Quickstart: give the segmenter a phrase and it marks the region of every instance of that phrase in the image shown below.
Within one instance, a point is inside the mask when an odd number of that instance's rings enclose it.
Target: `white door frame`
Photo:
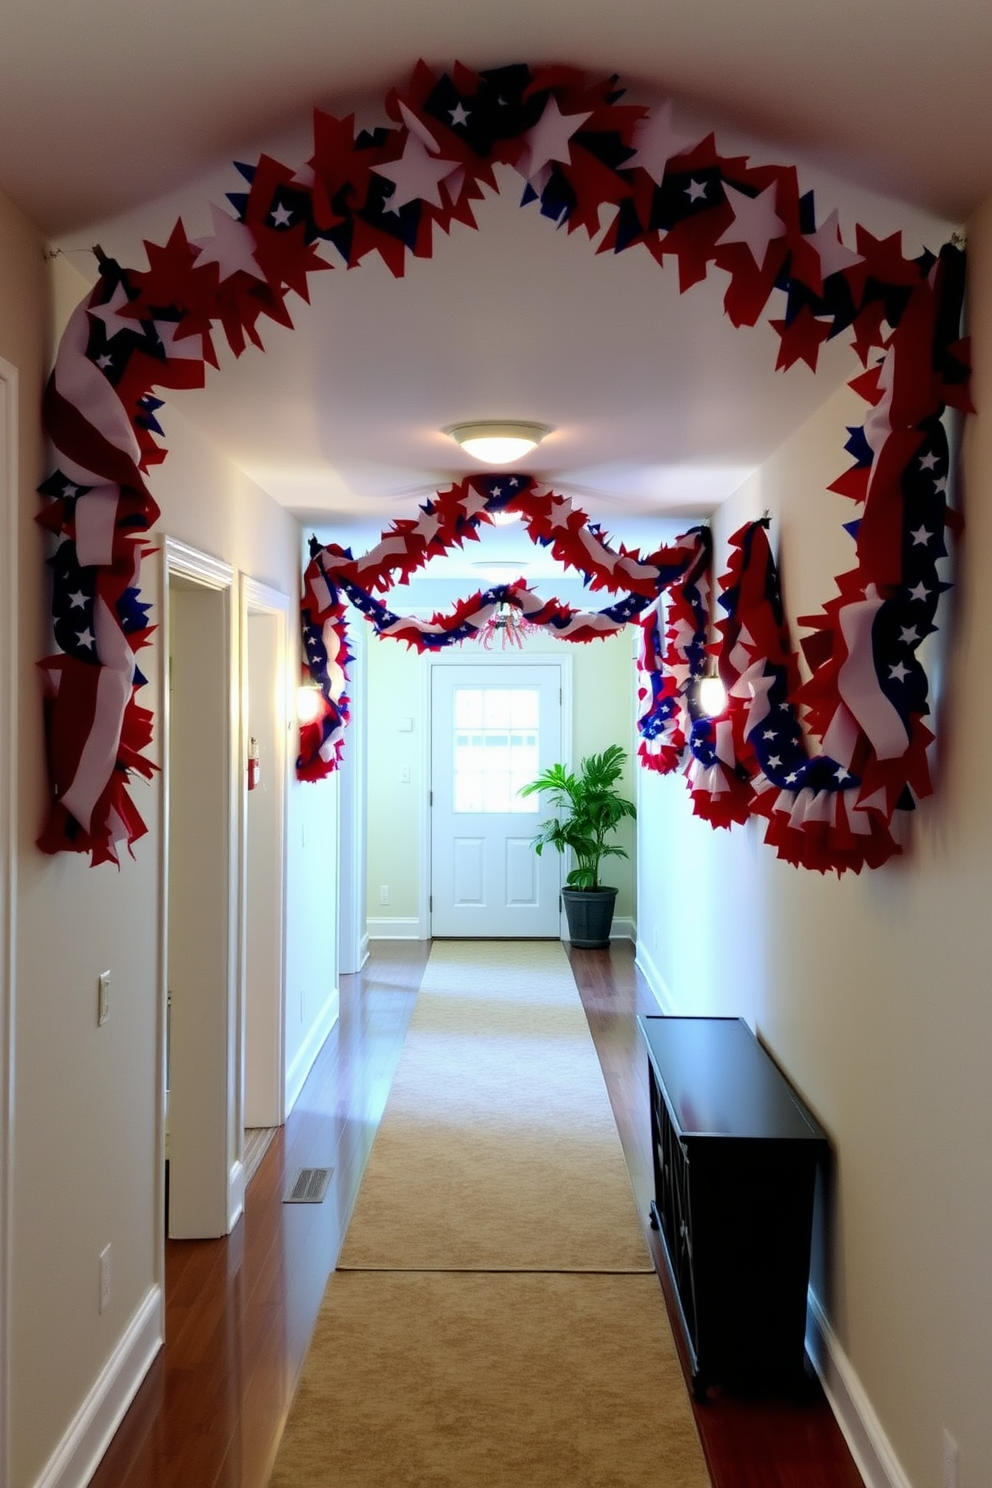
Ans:
[[[432,778],[431,738],[432,669],[439,666],[469,665],[512,667],[547,663],[560,664],[562,669],[561,727],[562,731],[562,763],[571,768],[573,741],[573,658],[563,642],[561,651],[502,651],[494,653],[480,648],[477,655],[467,657],[462,647],[449,647],[443,653],[427,653],[427,664],[423,669],[421,715],[425,721],[422,730],[425,770],[422,778],[429,783]],[[428,785],[421,794],[419,831],[420,851],[419,877],[420,891],[418,909],[421,939],[429,939],[431,935],[430,890],[432,843]],[[559,935],[564,927],[564,914],[559,910]]]
[[[273,988],[265,1022],[272,1033],[272,1045],[265,1062],[268,1067],[266,1082],[275,1093],[274,1124],[280,1124],[285,1117],[286,880],[287,821],[289,783],[288,760],[290,732],[295,726],[290,694],[289,641],[290,600],[287,595],[243,574],[240,587],[240,633],[241,675],[239,763],[247,760],[249,664],[248,624],[250,615],[269,615],[280,620],[276,667],[280,714],[283,726],[276,731],[279,742],[276,759],[262,761],[266,787],[276,794],[280,850],[277,865],[279,923],[277,927],[279,977]],[[238,938],[238,1004],[240,1017],[239,1060],[239,1105],[244,1126],[247,1007],[247,975],[248,799],[246,770],[238,768],[239,833]],[[238,1154],[243,1159],[243,1145]]]
[[[16,802],[18,615],[18,483],[17,414],[18,375],[15,367],[0,358],[0,1488],[7,1488],[9,1477],[9,1397],[10,1375],[9,1333],[11,1181],[14,1081],[13,1056],[13,1026],[15,975]]]
[[[217,680],[229,695],[228,880],[225,892],[227,957],[225,996],[227,1049],[224,1102],[228,1130],[233,1132],[233,1150],[228,1143],[225,1206],[228,1232],[242,1212],[244,1191],[242,1094],[240,1076],[241,1020],[237,985],[239,930],[238,902],[241,823],[238,797],[240,735],[239,630],[234,609],[235,571],[229,564],[168,536],[160,539],[162,635],[169,636],[169,579],[176,576],[225,596],[227,614],[227,675]],[[169,743],[169,670],[167,657],[160,669],[158,714],[162,721],[162,759],[160,895],[159,1017],[157,1182],[160,1188],[158,1213],[165,1213],[166,1108],[166,1031],[168,992],[168,886],[169,852],[168,833],[170,778]],[[164,1283],[164,1225],[159,1225],[159,1274]]]

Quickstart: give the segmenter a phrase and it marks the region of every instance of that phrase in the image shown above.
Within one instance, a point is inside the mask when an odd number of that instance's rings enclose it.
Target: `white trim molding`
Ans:
[[[366,943],[371,940],[423,940],[429,938],[426,920],[416,916],[406,917],[368,917],[367,922],[367,934]]]
[[[851,1362],[832,1329],[819,1301],[811,1287],[808,1294],[809,1309],[806,1347],[823,1387],[827,1399],[867,1488],[913,1488],[892,1447],[867,1394]]]
[[[303,1044],[297,1053],[286,1075],[286,1106],[283,1120],[288,1117],[300,1095],[308,1075],[318,1054],[339,1016],[340,1000],[339,989],[335,986],[315,1019]]]
[[[164,1340],[164,1294],[157,1284],[149,1290],[87,1396],[55,1452],[33,1488],[86,1488]]]
[[[668,1015],[674,1015],[677,1010],[674,998],[651,955],[643,941],[637,940],[635,944],[635,962],[646,979],[662,1013]]]

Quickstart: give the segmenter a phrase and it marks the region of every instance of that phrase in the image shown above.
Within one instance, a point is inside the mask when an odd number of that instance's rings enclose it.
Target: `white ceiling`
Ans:
[[[803,184],[815,187],[819,222],[836,206],[847,238],[859,220],[878,235],[904,227],[907,247],[935,246],[992,187],[992,134],[984,128],[992,6],[950,0],[764,0],[619,0],[551,6],[532,0],[433,0],[429,7],[398,0],[280,0],[176,0],[155,9],[126,0],[90,0],[86,6],[5,0],[0,68],[0,182],[87,274],[94,242],[125,264],[142,265],[141,239],[162,242],[180,213],[192,238],[211,231],[210,204],[242,184],[228,164],[267,149],[295,168],[306,160],[311,105],[384,123],[380,99],[423,56],[441,69],[457,58],[475,67],[554,60],[621,75],[637,102],[677,95],[676,124],[763,160],[797,163]],[[625,536],[658,515],[703,513],[728,494],[858,366],[841,345],[827,346],[816,378],[803,366],[775,374],[776,340],[768,325],[734,333],[722,313],[720,277],[679,297],[675,267],[661,271],[645,252],[602,256],[518,204],[522,182],[508,171],[502,193],[480,205],[478,234],[457,226],[397,282],[378,261],[317,276],[312,310],[299,302],[296,332],[265,328],[266,354],[251,350],[200,391],[173,400],[278,500],[310,522],[361,538],[447,480],[478,468],[438,431],[458,420],[512,415],[550,423],[555,431],[528,466]]]

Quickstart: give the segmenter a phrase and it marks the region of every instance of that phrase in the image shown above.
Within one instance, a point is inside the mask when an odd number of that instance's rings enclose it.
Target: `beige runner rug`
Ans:
[[[269,1488],[665,1488],[711,1488],[658,1281],[650,1267],[602,1075],[567,959],[558,943],[435,943],[392,1092],[361,1188],[338,1271],[330,1277]]]
[[[401,1059],[339,1260],[339,1269],[650,1272],[651,1267],[599,1062],[566,955],[559,942],[438,942],[433,946]]]
[[[269,1488],[594,1488],[711,1488],[656,1277],[626,1276],[351,1272],[332,1275]]]

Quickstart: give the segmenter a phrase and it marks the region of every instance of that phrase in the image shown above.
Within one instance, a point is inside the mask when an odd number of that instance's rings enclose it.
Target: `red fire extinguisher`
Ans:
[[[249,742],[247,765],[247,787],[249,791],[256,789],[260,780],[260,764],[257,740],[253,736]]]

